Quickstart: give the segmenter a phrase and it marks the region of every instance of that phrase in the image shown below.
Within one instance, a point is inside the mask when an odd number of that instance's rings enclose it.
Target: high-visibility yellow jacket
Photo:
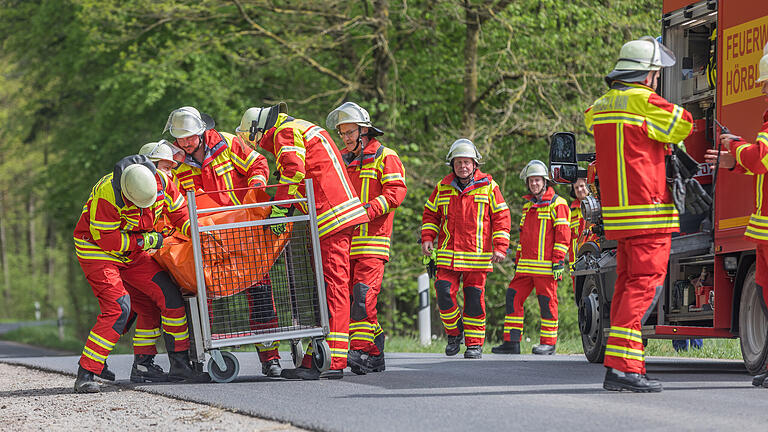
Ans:
[[[190,235],[190,223],[184,197],[179,192],[175,184],[161,171],[156,170],[157,190],[157,200],[149,208],[140,208],[126,199],[120,191],[120,179],[113,172],[103,176],[93,188],[80,216],[74,232],[74,240],[77,257],[82,260],[96,260],[126,263],[131,262],[133,253],[142,251],[142,247],[138,246],[137,241],[141,237],[141,233],[152,231],[156,223],[164,216],[186,236]]]
[[[306,178],[312,178],[319,235],[321,237],[345,228],[368,222],[368,216],[350,181],[340,153],[329,134],[322,128],[304,120],[295,119],[284,114],[279,114],[275,126],[266,131],[260,142],[260,146],[275,155],[280,176],[279,184],[302,183],[278,188],[275,195],[276,200],[288,199],[305,196],[305,187],[302,182]],[[303,212],[307,211],[306,206],[299,206]]]
[[[755,208],[750,217],[745,236],[757,243],[768,244],[768,184],[765,180],[765,176],[768,171],[768,111],[766,111],[763,118],[764,122],[755,143],[751,144],[741,140],[735,140],[731,142],[729,151],[736,157],[738,171],[754,175],[755,201]]]
[[[552,187],[548,187],[540,200],[536,201],[534,196],[530,194],[523,197],[528,201],[524,205],[520,225],[520,239],[517,247],[515,275],[524,274],[540,276],[553,275],[552,271],[553,265],[564,260],[569,247],[570,235],[570,210],[566,200],[557,195]]]
[[[202,166],[189,155],[174,171],[175,175],[182,193],[201,190],[206,192],[221,191],[227,191],[219,194],[209,194],[214,201],[223,206],[236,205],[242,204],[242,200],[247,192],[247,187],[265,186],[269,175],[269,167],[266,158],[243,144],[239,137],[226,133],[222,133],[212,129],[205,131],[203,136],[205,151]]]
[[[574,264],[576,260],[576,256],[578,252],[578,242],[580,234],[583,232],[586,226],[586,222],[582,215],[581,208],[581,202],[579,199],[575,199],[570,205],[570,222],[569,226],[571,231],[571,240],[569,250],[569,263]]]
[[[353,234],[351,252],[351,258],[377,257],[388,261],[394,218],[394,211],[403,201],[406,195],[407,189],[405,182],[405,170],[396,152],[384,146],[375,139],[371,139],[365,147],[362,153],[362,164],[360,155],[356,156],[344,148],[341,152],[351,181],[361,200],[365,205],[370,222],[358,226]]]
[[[671,148],[665,143],[678,143],[692,132],[692,117],[689,112],[657,95],[651,88],[638,84],[615,81],[609,91],[597,100],[585,113],[585,125],[594,136],[596,147],[596,160],[605,233],[608,239],[619,239],[653,233],[670,233],[679,231],[679,217],[666,183],[665,158]]]
[[[424,206],[421,235],[422,242],[438,240],[435,246],[437,250],[436,266],[457,271],[476,271],[491,272],[493,268],[490,261],[494,251],[506,253],[509,243],[509,234],[511,223],[510,211],[496,183],[489,174],[482,173],[479,169],[475,171],[473,180],[464,188],[460,188],[454,174],[448,175],[437,185]]]

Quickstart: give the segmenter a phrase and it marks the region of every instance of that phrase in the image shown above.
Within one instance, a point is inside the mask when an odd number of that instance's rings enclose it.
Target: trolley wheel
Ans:
[[[331,360],[331,353],[330,348],[327,342],[323,339],[315,339],[313,342],[314,347],[314,351],[312,360],[315,367],[322,372],[327,370],[330,368]]]
[[[208,371],[211,378],[214,382],[221,383],[227,383],[232,381],[237,377],[240,368],[238,360],[232,353],[225,351],[220,351],[226,366],[226,370],[222,371],[211,356],[208,362]]]
[[[295,367],[300,367],[303,361],[304,353],[303,345],[301,339],[290,340],[291,356]]]

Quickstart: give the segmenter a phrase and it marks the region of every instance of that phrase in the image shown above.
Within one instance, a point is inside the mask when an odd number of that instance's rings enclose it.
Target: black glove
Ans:
[[[701,214],[708,213],[712,203],[712,199],[708,193],[706,192],[698,181],[694,179],[685,180],[685,209],[694,214]]]

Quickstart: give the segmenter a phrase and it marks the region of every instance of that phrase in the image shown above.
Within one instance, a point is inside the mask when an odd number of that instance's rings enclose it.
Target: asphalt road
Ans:
[[[754,388],[740,361],[650,358],[648,362],[648,374],[664,381],[664,392],[656,394],[609,393],[602,389],[603,366],[587,363],[582,356],[555,355],[550,357],[485,355],[482,360],[468,360],[433,354],[388,354],[386,372],[357,376],[347,371],[343,380],[304,382],[262,377],[256,353],[236,353],[242,367],[238,379],[228,384],[159,384],[134,386],[127,381],[132,359],[129,355],[110,356],[109,364],[122,380],[117,384],[181,399],[209,404],[264,418],[288,422],[309,429],[364,432],[416,430],[423,431],[548,430],[631,431],[717,431],[727,430],[762,431],[768,423],[768,389]],[[74,356],[59,357],[5,357],[0,360],[74,375],[78,358]],[[167,357],[160,355],[157,362],[167,369]],[[290,360],[283,360],[284,366],[289,367]]]

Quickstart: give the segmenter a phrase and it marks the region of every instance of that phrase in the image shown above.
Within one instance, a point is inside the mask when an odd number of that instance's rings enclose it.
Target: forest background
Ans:
[[[613,68],[620,46],[629,39],[660,33],[661,0],[367,0],[353,1],[189,0],[0,0],[0,319],[31,319],[38,301],[44,317],[55,317],[59,305],[80,334],[88,334],[99,308],[74,255],[72,232],[93,184],[122,157],[137,152],[142,144],[159,139],[170,110],[190,104],[215,118],[218,130],[232,132],[245,108],[287,101],[290,114],[324,126],[326,114],[344,101],[355,101],[370,111],[374,124],[387,132],[380,140],[399,153],[407,171],[408,195],[396,215],[392,257],[387,267],[379,302],[379,319],[389,334],[415,335],[418,304],[416,277],[424,272],[418,243],[423,205],[436,183],[450,171],[444,164],[449,145],[458,137],[472,138],[484,158],[482,169],[497,180],[513,214],[512,246],[514,250],[525,187],[517,175],[530,158],[548,160],[548,136],[555,131],[575,131],[582,152],[594,147],[583,127],[583,112],[606,88],[602,77]],[[490,275],[486,291],[489,339],[501,339],[505,290],[514,273],[509,257]],[[575,336],[579,332],[569,277],[560,286],[560,335]],[[531,295],[527,303],[526,334],[538,333],[538,306]],[[437,314],[433,313],[433,333],[442,334]],[[568,188],[558,187],[558,193],[568,198]]]

